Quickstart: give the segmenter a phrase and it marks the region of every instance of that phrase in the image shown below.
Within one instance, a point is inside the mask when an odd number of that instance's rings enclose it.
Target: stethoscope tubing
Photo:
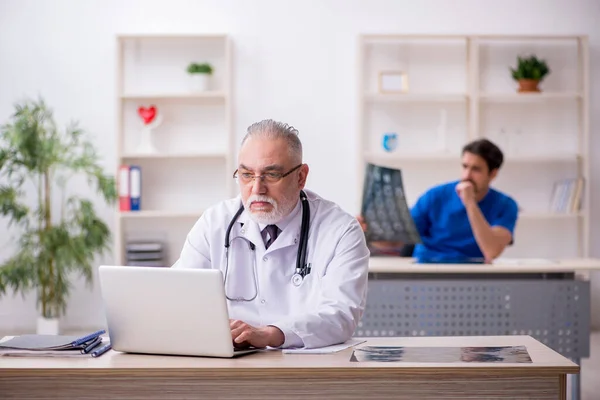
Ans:
[[[304,191],[300,191],[300,199],[302,203],[302,215],[300,239],[297,254],[295,272],[292,278],[292,283],[296,286],[300,286],[305,278],[311,271],[311,266],[306,264],[306,258],[309,229],[310,219],[310,208],[307,197]],[[225,249],[226,263],[225,280],[227,279],[229,255],[229,248],[231,245],[230,237],[231,231],[235,223],[244,210],[243,203],[240,207],[228,225],[225,236]],[[248,241],[251,250],[255,251],[255,246],[252,242]],[[257,296],[255,295],[253,299]]]

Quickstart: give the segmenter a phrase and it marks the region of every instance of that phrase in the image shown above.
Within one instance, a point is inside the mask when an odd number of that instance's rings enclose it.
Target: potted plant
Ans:
[[[195,62],[189,64],[187,71],[191,78],[194,91],[207,91],[209,84],[209,76],[213,74],[213,69],[211,65],[207,63],[193,63]]]
[[[81,177],[96,190],[103,200],[111,204],[117,199],[115,179],[103,173],[97,153],[83,131],[74,123],[61,131],[57,126],[50,111],[42,100],[34,101],[27,100],[15,106],[16,110],[9,123],[0,127],[0,215],[8,218],[8,228],[17,235],[15,253],[0,263],[0,296],[10,290],[24,294],[32,290],[37,291],[37,306],[40,312],[37,328],[39,334],[58,334],[58,318],[65,313],[71,285],[70,279],[74,273],[80,273],[89,286],[92,282],[92,263],[96,255],[108,249],[111,235],[109,229],[96,213],[93,202],[69,191],[68,181],[73,177]]]
[[[540,92],[538,85],[550,71],[545,61],[539,59],[533,55],[528,58],[523,58],[519,56],[516,68],[511,68],[512,78],[519,82],[519,87],[518,92]]]

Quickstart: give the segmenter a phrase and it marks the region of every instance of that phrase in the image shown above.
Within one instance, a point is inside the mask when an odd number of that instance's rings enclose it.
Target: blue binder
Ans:
[[[134,165],[130,165],[130,197],[131,211],[137,211],[141,210],[141,170],[140,166]]]

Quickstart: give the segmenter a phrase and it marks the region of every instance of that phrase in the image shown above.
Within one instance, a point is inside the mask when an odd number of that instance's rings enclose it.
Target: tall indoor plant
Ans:
[[[84,276],[89,285],[92,281],[92,263],[95,256],[108,249],[111,235],[108,227],[96,214],[92,201],[71,193],[67,184],[72,177],[84,177],[106,202],[113,203],[117,197],[114,177],[104,174],[96,150],[83,131],[73,124],[62,130],[57,127],[51,111],[42,100],[27,100],[15,106],[15,112],[8,123],[0,127],[0,215],[8,218],[8,233],[17,233],[15,253],[5,260],[0,260],[0,296],[12,288],[14,292],[26,293],[32,290],[37,291],[37,304],[40,314],[38,325],[38,333],[58,333],[58,317],[64,314],[71,285],[70,278],[74,272]]]

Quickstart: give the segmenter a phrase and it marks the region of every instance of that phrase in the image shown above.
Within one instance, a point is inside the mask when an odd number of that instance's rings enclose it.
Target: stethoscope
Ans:
[[[300,190],[300,199],[302,203],[302,217],[300,233],[300,242],[298,248],[295,271],[292,277],[291,282],[294,286],[298,287],[302,285],[304,279],[311,271],[311,264],[306,264],[306,255],[309,229],[310,211],[309,205],[306,194]],[[231,246],[230,237],[230,233],[236,221],[245,208],[242,204],[230,222],[225,235],[225,247],[226,265],[224,283],[226,285],[228,274],[229,248]],[[253,297],[249,299],[239,297],[231,298],[226,295],[228,300],[237,301],[252,301],[258,296],[258,287],[256,277],[256,262],[255,260],[253,274],[255,286],[255,293]],[[244,237],[235,237],[247,241],[250,250],[255,251],[255,245]]]

